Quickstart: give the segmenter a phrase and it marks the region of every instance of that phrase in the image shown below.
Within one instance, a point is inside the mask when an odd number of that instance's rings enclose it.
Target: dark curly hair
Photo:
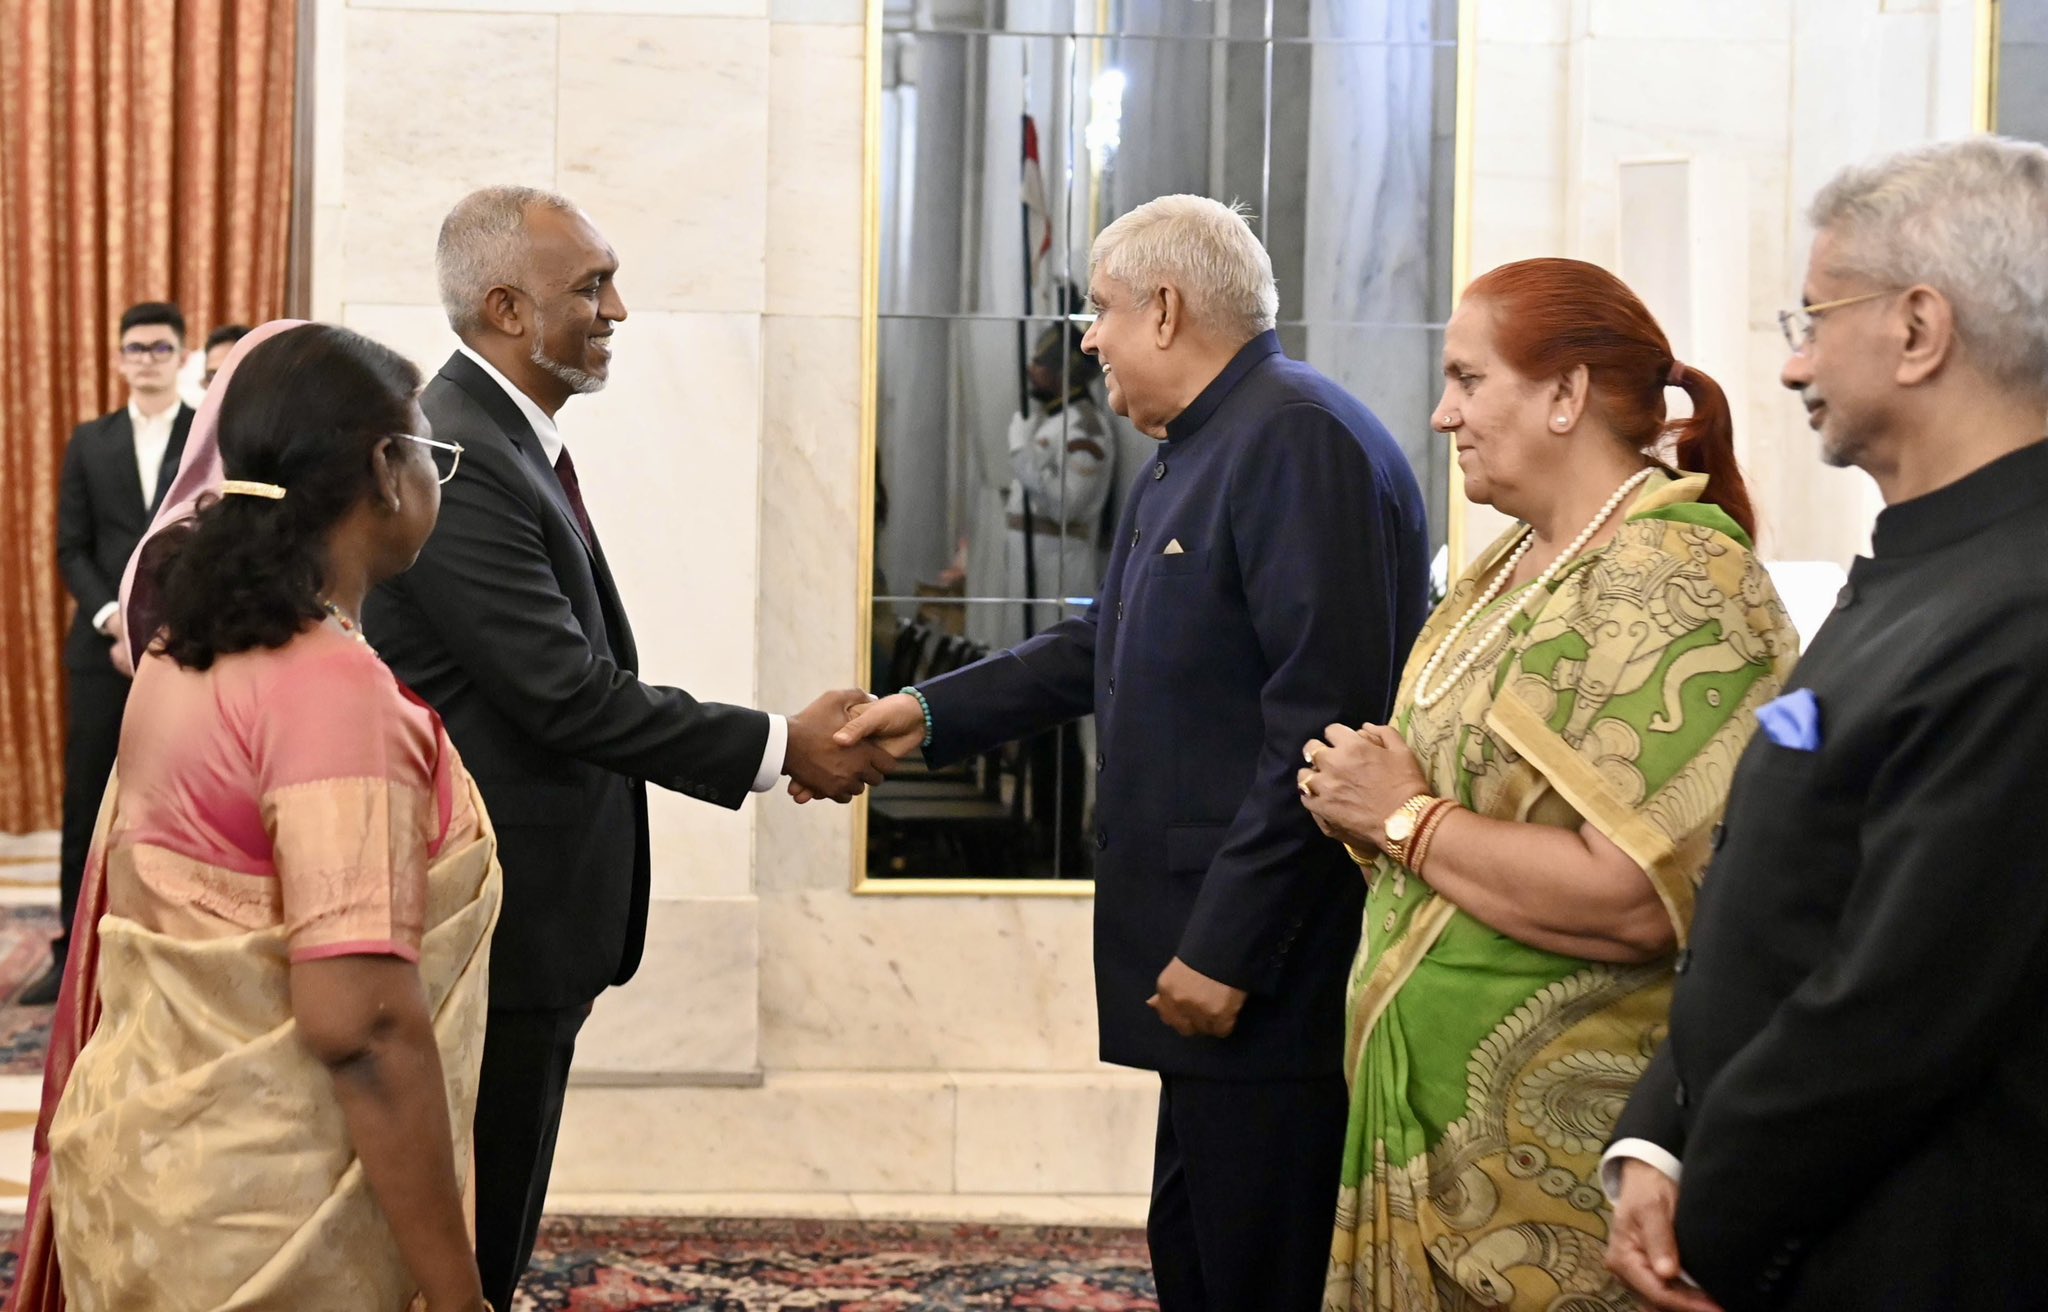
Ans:
[[[351,330],[327,324],[308,324],[280,333],[253,348],[235,367],[219,408],[218,446],[227,478],[272,483],[288,489],[281,501],[248,496],[209,497],[192,519],[156,537],[140,566],[156,580],[164,630],[154,646],[186,669],[207,669],[218,657],[250,649],[281,647],[308,624],[324,617],[325,541],[329,530],[375,489],[371,454],[381,439],[410,430],[412,402],[423,382],[417,367],[397,353]]]

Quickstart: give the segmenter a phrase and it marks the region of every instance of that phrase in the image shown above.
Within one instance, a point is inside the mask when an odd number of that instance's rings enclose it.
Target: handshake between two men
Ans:
[[[788,792],[800,803],[823,799],[844,803],[885,779],[903,759],[922,744],[925,731],[923,712],[915,698],[900,693],[877,699],[855,688],[827,692],[789,719],[784,773],[789,776]]]

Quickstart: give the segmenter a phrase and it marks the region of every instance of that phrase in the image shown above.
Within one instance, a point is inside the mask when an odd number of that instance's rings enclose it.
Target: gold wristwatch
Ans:
[[[1398,864],[1407,865],[1408,845],[1424,812],[1438,799],[1426,792],[1412,797],[1382,822],[1385,839],[1381,849]]]

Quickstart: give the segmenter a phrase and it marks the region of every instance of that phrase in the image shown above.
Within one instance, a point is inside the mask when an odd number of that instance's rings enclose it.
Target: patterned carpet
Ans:
[[[1043,1226],[996,1226],[917,1223],[551,1218],[545,1222],[533,1267],[515,1306],[521,1312],[625,1312],[655,1308],[712,1309],[722,1312],[974,1312],[986,1309],[1028,1309],[1037,1312],[1157,1312],[1142,1233]],[[11,1286],[15,1260],[12,1226],[0,1231],[0,1293]]]
[[[721,1312],[934,1312],[957,1309],[1032,1309],[1047,1312],[1128,1312],[1157,1308],[1142,1232],[1047,1226],[998,1226],[933,1223],[575,1218],[549,1218],[518,1306],[542,1312],[593,1312],[648,1308],[717,1309]]]
[[[50,963],[50,943],[56,935],[59,917],[55,907],[0,906],[0,1075],[40,1075],[51,1017],[50,1007],[21,1008],[7,1003],[22,986],[41,975]]]

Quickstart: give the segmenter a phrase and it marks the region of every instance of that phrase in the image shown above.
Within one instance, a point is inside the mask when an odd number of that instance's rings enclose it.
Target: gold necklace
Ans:
[[[365,647],[370,648],[368,640],[357,622],[352,619],[338,606],[331,601],[323,598],[320,602],[326,611],[342,629]]]

